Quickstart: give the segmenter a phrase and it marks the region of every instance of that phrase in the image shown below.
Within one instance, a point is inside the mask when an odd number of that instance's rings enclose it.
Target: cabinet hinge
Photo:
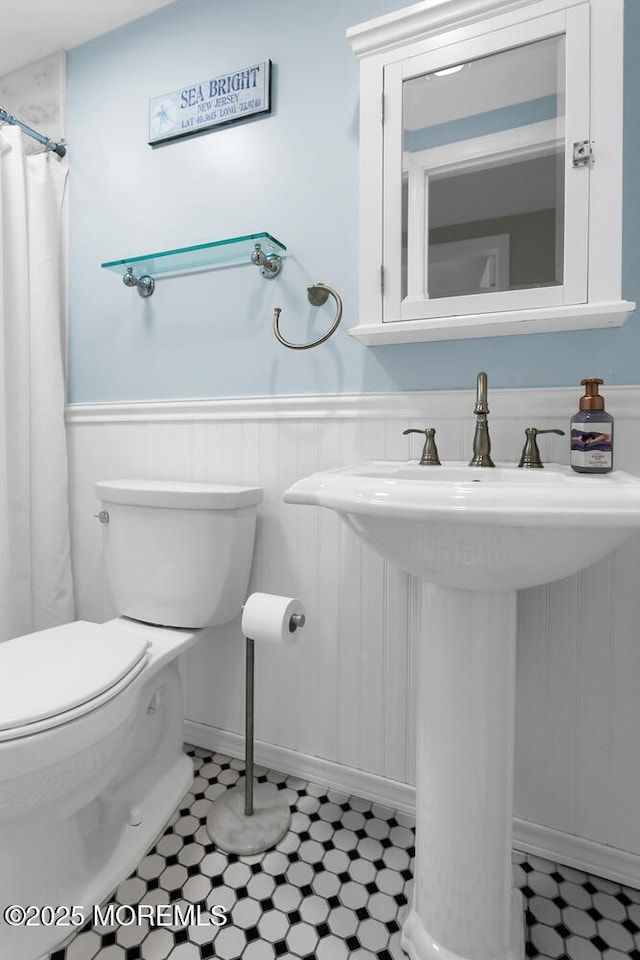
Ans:
[[[384,294],[384,267],[382,264],[380,267],[380,291],[381,295]]]
[[[384,124],[385,120],[385,96],[384,91],[381,95],[381,123]]]
[[[573,166],[578,167],[585,166],[593,163],[595,159],[592,141],[586,140],[581,141],[577,141],[573,143]]]

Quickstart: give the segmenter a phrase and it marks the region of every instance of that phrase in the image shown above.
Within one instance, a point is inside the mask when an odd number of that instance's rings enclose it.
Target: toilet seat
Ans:
[[[61,725],[87,713],[113,698],[139,674],[147,662],[149,641],[116,623],[97,624],[81,621],[68,624],[13,639],[0,644],[0,742],[30,735]]]

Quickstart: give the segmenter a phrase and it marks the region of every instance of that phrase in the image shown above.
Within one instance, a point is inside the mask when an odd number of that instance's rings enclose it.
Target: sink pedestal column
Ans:
[[[520,960],[524,957],[522,898],[512,891],[511,837],[512,831],[516,618],[516,592],[470,592],[424,583],[422,594],[422,631],[418,683],[417,840],[413,900],[403,929],[402,946],[413,960]]]

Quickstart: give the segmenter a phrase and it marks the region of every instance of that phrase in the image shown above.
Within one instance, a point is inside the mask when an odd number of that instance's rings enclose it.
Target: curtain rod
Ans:
[[[0,106],[0,120],[19,127],[25,133],[38,141],[62,158],[66,155],[66,147],[61,143],[57,143],[49,138],[35,131],[2,108]]]

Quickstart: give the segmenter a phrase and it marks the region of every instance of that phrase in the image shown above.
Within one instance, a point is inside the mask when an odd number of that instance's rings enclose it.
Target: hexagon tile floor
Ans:
[[[48,960],[310,960],[406,960],[400,945],[400,929],[410,896],[414,830],[410,817],[297,779],[259,769],[258,780],[271,780],[284,792],[292,810],[291,829],[273,852],[247,857],[221,854],[210,841],[204,823],[212,801],[240,778],[243,762],[194,748],[195,779],[191,789],[158,842],[114,895],[109,903],[127,905],[119,925],[84,927],[69,943],[50,954]],[[514,853],[514,882],[522,889],[526,902],[527,957],[542,960],[640,960],[640,892],[545,860]],[[164,926],[139,917],[138,905],[160,905],[182,910],[178,918],[204,918],[205,924]],[[210,920],[217,914],[228,921],[216,927]]]

